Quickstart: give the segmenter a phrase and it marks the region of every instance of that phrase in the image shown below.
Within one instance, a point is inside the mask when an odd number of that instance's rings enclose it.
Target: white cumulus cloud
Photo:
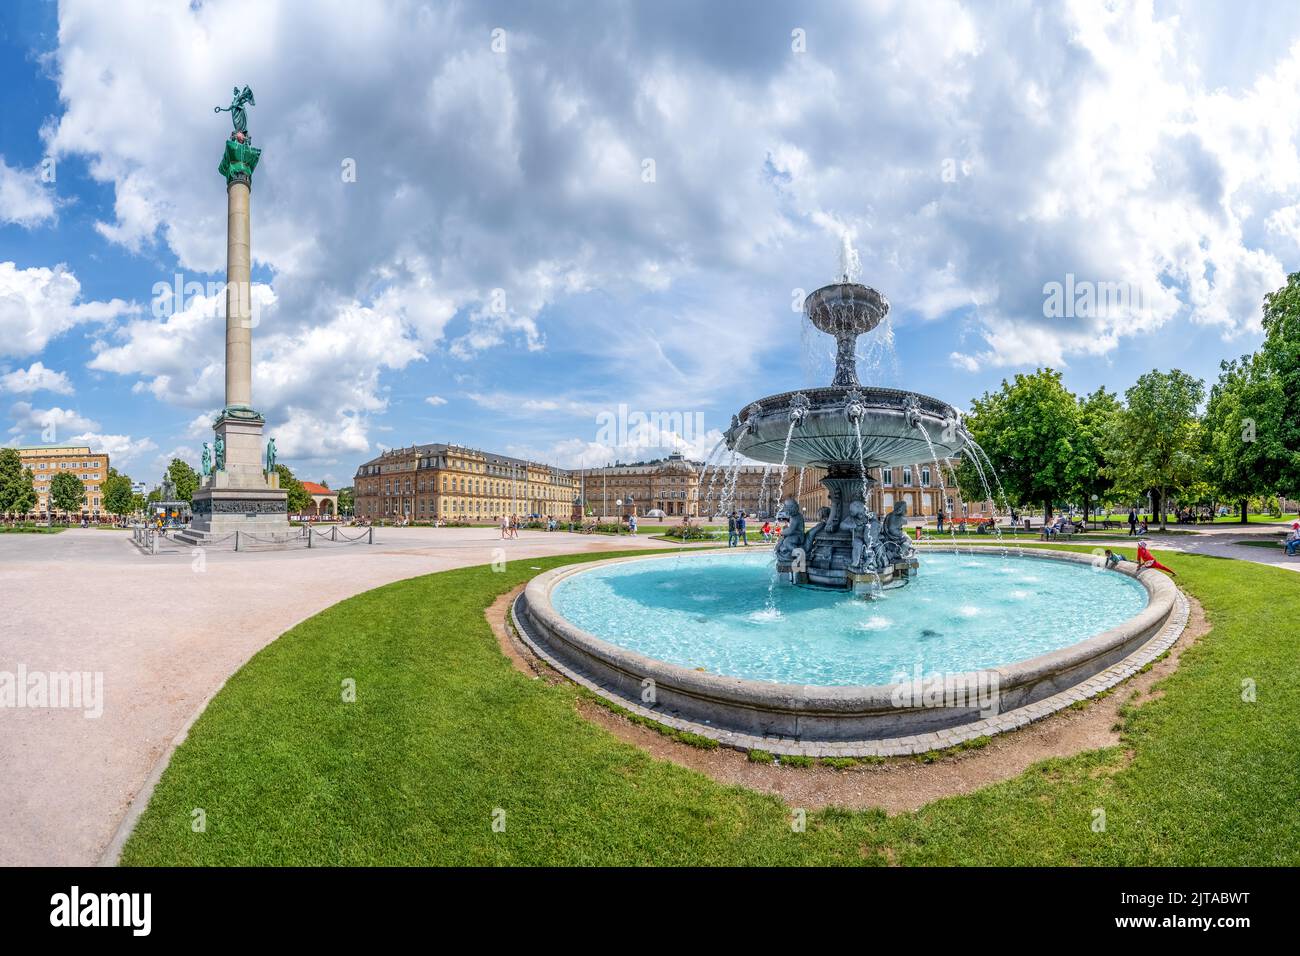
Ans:
[[[81,285],[67,266],[19,268],[14,261],[0,262],[0,355],[23,356],[40,353],[52,339],[79,325],[106,322],[133,311],[134,307],[119,299],[81,302]]]
[[[73,388],[70,380],[65,373],[48,368],[40,360],[25,369],[21,368],[0,375],[0,390],[24,394],[43,390],[61,394],[72,394]]]

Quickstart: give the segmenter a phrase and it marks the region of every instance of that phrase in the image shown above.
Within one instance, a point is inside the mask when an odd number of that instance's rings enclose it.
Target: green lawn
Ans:
[[[850,864],[1241,864],[1300,864],[1300,652],[1300,575],[1251,564],[1180,554],[1164,556],[1212,618],[1213,631],[1184,655],[1178,671],[1163,682],[1164,696],[1126,714],[1123,746],[1040,763],[1013,780],[899,816],[832,809],[808,814],[806,833],[792,832],[789,809],[779,799],[717,784],[699,774],[652,758],[576,715],[575,688],[523,677],[502,656],[482,612],[495,597],[543,569],[583,557],[512,562],[503,574],[476,567],[401,581],[350,599],[300,624],[254,657],[217,695],[172,760],[123,855],[125,864]],[[341,702],[343,679],[356,679],[357,702]],[[206,811],[207,832],[191,831],[191,812]],[[1242,702],[1242,681],[1256,681],[1258,701]],[[1094,807],[1106,810],[1106,832],[1092,831]],[[506,811],[504,833],[490,827],[496,808]]]
[[[19,533],[42,534],[52,534],[61,532],[65,530],[67,526],[61,525],[48,526],[40,524],[20,524],[16,525],[0,525],[0,533]]]

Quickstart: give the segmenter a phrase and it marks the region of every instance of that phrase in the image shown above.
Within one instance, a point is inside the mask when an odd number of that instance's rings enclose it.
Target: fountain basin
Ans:
[[[651,572],[690,591],[693,564],[717,559],[707,553],[618,560],[558,568],[535,577],[515,606],[515,620],[525,640],[544,658],[607,698],[678,726],[686,725],[729,743],[732,736],[750,746],[754,737],[799,743],[801,753],[843,753],[844,742],[904,742],[945,730],[989,721],[989,694],[940,694],[938,705],[917,693],[917,678],[933,676],[924,665],[918,674],[905,648],[875,668],[843,668],[844,634],[812,615],[797,629],[805,642],[764,647],[762,641],[737,655],[714,654],[709,663],[732,673],[703,671],[633,649],[645,645],[626,636],[636,630],[637,609],[624,623],[628,626],[598,635],[564,614],[566,582],[581,584],[581,577],[626,565]],[[1060,552],[1035,552],[1005,559],[995,554],[959,555],[960,562],[986,562],[977,572],[995,578],[1002,592],[1015,589],[1017,578],[1050,576],[1056,567],[1071,572],[1067,590],[1073,599],[1047,610],[1047,631],[1064,632],[1082,604],[1093,605],[1116,584],[1135,589],[1141,599],[1099,630],[1070,634],[1066,643],[1041,644],[1037,653],[1010,618],[1001,639],[1008,649],[1008,659],[972,656],[964,669],[961,657],[920,651],[920,660],[935,663],[941,689],[993,688],[994,713],[1007,716],[1074,688],[1112,667],[1155,637],[1169,621],[1178,591],[1164,575],[1093,571],[1092,556]],[[703,646],[726,638],[710,631],[709,601],[704,601],[693,631]],[[853,602],[845,596],[797,589],[777,589],[799,601]],[[927,556],[927,568],[935,565],[934,594],[939,592],[946,576],[939,554]],[[915,586],[896,592],[900,601],[920,602],[929,592]],[[799,656],[820,643],[825,644],[822,661],[801,661]],[[760,669],[772,660],[790,665],[787,681],[780,671]],[[855,604],[865,615],[878,614],[886,604]],[[939,635],[933,649],[951,648],[953,640]],[[909,676],[906,680],[888,680],[891,667]],[[748,659],[760,670],[747,670],[734,662]],[[767,589],[750,583],[747,588],[765,596]],[[1092,586],[1079,590],[1081,573]],[[883,641],[868,631],[862,641]],[[647,622],[654,602],[644,603]],[[998,570],[1012,561],[1009,575]]]

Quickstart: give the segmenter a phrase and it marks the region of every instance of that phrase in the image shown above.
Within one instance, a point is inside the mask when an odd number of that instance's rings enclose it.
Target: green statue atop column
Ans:
[[[233,132],[226,142],[224,154],[219,166],[219,171],[227,180],[228,185],[236,181],[245,182],[251,189],[251,177],[260,157],[260,149],[251,146],[252,136],[248,131],[246,106],[256,105],[251,88],[246,85],[242,91],[236,86],[233,91],[233,100],[229,107],[214,107],[214,112],[229,111],[232,118]]]
[[[247,116],[245,104],[251,106],[256,105],[253,92],[249,86],[245,85],[242,91],[237,86],[233,88],[233,99],[230,107],[214,107],[214,112],[230,112],[235,133],[247,133]]]

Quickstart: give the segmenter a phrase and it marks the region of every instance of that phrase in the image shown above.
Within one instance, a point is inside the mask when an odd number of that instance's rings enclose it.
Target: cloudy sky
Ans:
[[[791,304],[837,276],[846,242],[893,307],[891,328],[864,345],[863,379],[914,388],[961,406],[1014,372],[1051,364],[1076,391],[1126,387],[1145,370],[1175,366],[1212,379],[1219,360],[1258,345],[1260,301],[1300,258],[1300,8],[1288,3],[815,3],[573,3],[70,0],[5,5],[0,17],[0,443],[87,440],[139,480],[154,480],[173,454],[195,461],[222,399],[223,297],[199,291],[225,278],[225,194],[218,172],[232,84],[254,88],[249,127],[263,152],[252,192],[254,273],[261,307],[254,335],[254,401],[296,473],[339,486],[382,447],[425,441],[456,441],[577,466],[649,453],[637,432],[619,449],[604,426],[619,411],[685,415],[681,448],[703,456],[733,413],[758,396],[830,380],[828,352]],[[1110,292],[1048,306],[1050,284]],[[180,279],[192,292],[161,296]]]

